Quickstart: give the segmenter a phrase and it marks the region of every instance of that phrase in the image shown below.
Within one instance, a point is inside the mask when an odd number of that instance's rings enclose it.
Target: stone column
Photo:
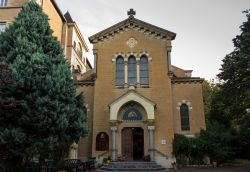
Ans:
[[[97,50],[95,49],[93,49],[94,59],[94,71],[97,76],[97,63],[98,59]]]
[[[154,134],[155,126],[148,126],[149,134],[149,152],[151,160],[152,161],[154,161],[155,160],[154,155],[155,150],[154,143]]]
[[[125,82],[125,85],[129,84],[128,83],[128,63],[127,59],[124,59],[124,73],[125,71],[124,75],[125,79],[124,77],[125,81],[124,79]]]
[[[116,160],[116,150],[117,152],[116,145],[116,137],[117,127],[111,127],[112,137],[112,147],[111,151],[112,153],[112,157],[111,157],[113,161]]]
[[[140,82],[140,58],[136,58],[136,62],[137,76],[137,84],[141,83]]]
[[[168,70],[167,71],[168,74],[172,79],[173,75],[171,61],[171,50],[172,48],[169,44],[167,47],[167,59],[168,67],[167,65]]]

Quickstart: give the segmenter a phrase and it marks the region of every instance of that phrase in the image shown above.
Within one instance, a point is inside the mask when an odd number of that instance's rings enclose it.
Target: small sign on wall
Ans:
[[[161,144],[164,145],[166,144],[166,139],[161,139]]]

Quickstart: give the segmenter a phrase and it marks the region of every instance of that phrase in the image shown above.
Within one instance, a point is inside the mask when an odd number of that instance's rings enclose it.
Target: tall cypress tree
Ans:
[[[246,13],[247,21],[243,23],[240,27],[241,31],[241,34],[236,36],[233,40],[234,46],[235,48],[233,52],[226,56],[223,60],[222,69],[221,67],[221,72],[218,76],[223,82],[221,87],[221,91],[223,102],[225,106],[224,111],[230,120],[233,127],[240,131],[241,139],[242,137],[241,143],[242,153],[249,158],[250,156],[250,149],[249,151],[250,143],[250,115],[249,111],[250,107],[250,50],[250,10],[246,10],[245,13]]]
[[[14,100],[18,102],[20,107],[18,113],[12,113],[13,117],[7,116],[1,109],[0,128],[0,147],[4,149],[8,155],[9,160],[17,159],[21,160],[36,157],[42,159],[55,157],[54,151],[62,147],[66,147],[74,142],[78,142],[79,138],[87,133],[86,116],[86,112],[81,95],[76,98],[76,88],[73,81],[69,66],[64,57],[63,51],[58,41],[52,34],[53,32],[48,23],[48,18],[39,5],[32,1],[23,8],[11,26],[7,28],[4,32],[0,34],[0,56],[9,67],[15,83],[12,87],[6,94]]]

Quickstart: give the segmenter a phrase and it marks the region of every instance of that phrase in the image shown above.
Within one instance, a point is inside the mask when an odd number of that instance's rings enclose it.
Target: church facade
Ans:
[[[131,161],[142,160],[144,156],[150,155],[150,159],[166,167],[170,167],[172,162],[176,160],[172,156],[172,142],[175,134],[183,134],[192,137],[200,133],[200,129],[205,129],[205,122],[202,93],[202,85],[203,79],[196,77],[192,77],[192,71],[181,69],[171,64],[171,43],[175,38],[177,34],[137,19],[134,16],[135,12],[132,10],[128,12],[129,17],[122,21],[88,38],[93,45],[93,51],[95,59],[95,67],[77,78],[78,92],[84,92],[86,105],[88,109],[88,120],[90,131],[88,138],[84,138],[79,141],[78,148],[78,157],[95,156],[100,161],[105,157],[111,156],[112,160],[122,159],[126,161]]]

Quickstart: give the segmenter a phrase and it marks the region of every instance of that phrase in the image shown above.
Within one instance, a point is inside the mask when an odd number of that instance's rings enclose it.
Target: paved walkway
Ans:
[[[250,172],[250,165],[246,166],[235,166],[237,167],[231,166],[222,167],[212,168],[185,168],[173,170],[169,170],[169,172]],[[98,172],[98,171],[99,170],[95,171]],[[125,172],[124,170],[123,172]]]
[[[250,165],[246,166],[235,166],[237,167],[231,166],[222,167],[212,168],[186,168],[174,170],[170,170],[170,172],[250,172]]]

